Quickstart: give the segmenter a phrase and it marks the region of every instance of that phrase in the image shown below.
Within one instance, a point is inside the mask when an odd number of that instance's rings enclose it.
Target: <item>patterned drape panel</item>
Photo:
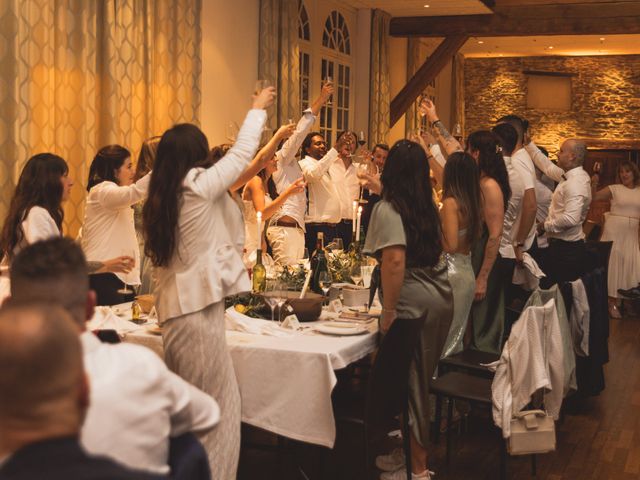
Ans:
[[[299,58],[298,35],[298,0],[261,0],[260,5],[259,62],[258,74],[259,78],[267,80],[277,88],[277,98],[275,108],[270,108],[268,112],[269,120],[268,124],[274,129],[283,124],[288,118],[297,121],[301,114],[299,92]]]
[[[369,135],[370,143],[387,142],[390,128],[390,86],[389,63],[389,25],[391,16],[382,10],[374,9],[372,13],[371,44],[370,83],[369,126]]]
[[[420,38],[409,37],[407,49],[407,82],[411,79],[421,65],[420,50]],[[418,130],[419,126],[417,107],[417,101],[411,104],[405,115],[405,137],[410,138]]]
[[[74,237],[82,223],[88,168],[97,149],[109,143],[121,143],[136,155],[144,138],[159,134],[176,122],[198,122],[200,101],[200,0],[2,0],[0,10],[0,188],[0,218],[4,218],[17,179],[26,160],[36,152],[51,151],[66,159],[75,184],[65,208],[64,234]]]

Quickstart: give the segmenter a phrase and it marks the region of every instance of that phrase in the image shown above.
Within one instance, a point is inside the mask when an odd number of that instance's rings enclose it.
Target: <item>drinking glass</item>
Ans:
[[[358,286],[362,280],[363,276],[362,275],[362,268],[359,262],[356,262],[352,267],[350,271],[350,276],[356,286]]]
[[[273,280],[268,279],[266,283],[265,293],[263,297],[266,302],[269,306],[271,310],[271,321],[274,321],[274,311],[277,304],[277,299],[274,294],[276,290],[277,286],[277,282]]]
[[[225,135],[228,140],[232,143],[235,143],[239,130],[239,128],[235,121],[231,121],[226,125],[225,130]]]
[[[117,292],[118,293],[122,295],[127,295],[132,294],[135,292],[130,288],[129,288],[126,282],[127,281],[123,281],[123,288],[118,289]],[[127,256],[135,259],[135,253],[132,249],[128,249],[126,248],[121,250],[120,255],[123,256]]]
[[[332,242],[334,245],[334,251],[338,252],[342,252],[344,249],[344,244],[342,238],[338,237],[337,237],[333,239]]]
[[[282,283],[278,282],[276,284],[276,289],[273,293],[277,305],[279,309],[279,316],[278,320],[280,326],[282,322],[282,308],[284,304],[285,304],[287,300],[285,287]]]
[[[324,80],[323,85],[332,84],[333,82],[333,78],[330,76],[326,76]],[[326,102],[326,106],[328,107],[332,105],[332,101],[331,98]]]
[[[369,174],[372,172],[372,165],[375,169],[375,174],[377,174],[377,168],[373,162],[368,161],[364,160],[356,164],[357,175],[360,174],[360,175]],[[360,185],[358,204],[368,203],[368,200],[363,198],[364,184],[366,186],[367,180],[358,176],[359,185]]]
[[[362,147],[366,142],[364,131],[360,131],[358,135],[358,137],[357,141],[358,145]]]
[[[264,79],[260,79],[256,81],[255,88],[255,94],[258,95],[261,91],[270,86],[270,82],[268,80]]]
[[[318,277],[318,284],[323,292],[324,295],[328,302],[328,293],[331,287],[332,281],[330,273],[327,271],[321,271]]]

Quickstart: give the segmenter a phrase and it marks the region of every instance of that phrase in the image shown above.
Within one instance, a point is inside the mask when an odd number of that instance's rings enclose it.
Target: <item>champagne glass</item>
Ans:
[[[371,169],[370,164],[374,165],[373,162],[361,161],[360,163],[356,164],[356,168],[358,180],[360,186],[358,203],[361,204],[368,203],[368,200],[364,199],[363,196],[364,186],[367,182],[366,178],[363,178],[359,175],[369,174]]]
[[[282,309],[287,300],[286,295],[283,284],[279,282],[276,282],[276,289],[273,293],[279,310],[279,316],[278,320],[280,326],[282,322]]]
[[[133,294],[134,292],[127,284],[125,280],[123,280],[123,288],[118,289],[117,292],[118,293],[122,295],[126,295]],[[135,259],[135,252],[131,249],[126,249],[126,248],[121,250],[120,255],[123,256],[127,256],[132,258]]]
[[[350,272],[350,276],[354,283],[354,285],[358,286],[362,280],[363,276],[362,275],[362,268],[359,262],[356,262],[352,267]]]
[[[256,81],[255,88],[255,95],[258,95],[261,91],[270,86],[271,86],[269,81],[265,79],[260,79]]]
[[[266,284],[265,293],[263,297],[266,302],[269,306],[271,310],[271,321],[274,322],[274,311],[277,304],[277,300],[275,296],[274,297],[274,292],[276,289],[277,282],[273,280],[267,280]]]
[[[333,78],[330,76],[326,76],[324,80],[323,85],[332,84],[333,82]],[[331,98],[326,102],[326,106],[328,107],[332,105],[332,101]]]
[[[340,252],[344,251],[344,244],[342,238],[338,237],[337,237],[333,239],[332,242],[334,245],[334,251],[336,252]]]
[[[235,143],[239,130],[239,128],[235,121],[231,121],[226,125],[225,130],[225,135],[228,140],[232,143]]]
[[[332,281],[330,273],[327,271],[321,271],[318,276],[318,284],[323,292],[324,296],[328,301],[328,293],[331,287]]]
[[[357,143],[361,148],[366,142],[364,131],[360,131],[358,135]]]
[[[462,131],[460,123],[456,123],[454,126],[452,134],[453,137],[460,142],[462,141]]]

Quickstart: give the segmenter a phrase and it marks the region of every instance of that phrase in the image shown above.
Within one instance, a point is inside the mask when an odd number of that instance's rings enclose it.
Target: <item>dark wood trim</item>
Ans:
[[[428,58],[391,102],[390,107],[390,125],[392,128],[426,87],[440,72],[464,44],[469,37],[465,35],[459,35],[445,38],[436,49]]]
[[[628,2],[614,1],[601,3],[525,6],[495,6],[494,14],[450,16],[418,17],[399,17],[391,19],[390,32],[391,36],[401,36],[442,37],[458,35],[477,36],[508,36],[614,34],[640,34],[640,1]]]
[[[561,72],[539,71],[525,70],[524,69],[523,74],[528,75],[542,76],[561,77],[574,77],[578,75],[576,73],[566,72]]]
[[[603,139],[583,138],[578,139],[585,142],[589,150],[636,150],[640,151],[640,141],[636,139],[629,139],[609,140]]]

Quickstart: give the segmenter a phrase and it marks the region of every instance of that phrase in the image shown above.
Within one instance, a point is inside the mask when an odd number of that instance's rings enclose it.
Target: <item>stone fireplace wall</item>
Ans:
[[[530,120],[534,140],[554,154],[564,138],[577,137],[598,140],[637,142],[640,138],[640,55],[615,56],[565,57],[530,57],[471,59],[465,59],[465,135],[477,129],[491,128],[496,118],[513,112]],[[527,108],[527,77],[523,71],[563,72],[572,74],[571,111],[545,111]]]

